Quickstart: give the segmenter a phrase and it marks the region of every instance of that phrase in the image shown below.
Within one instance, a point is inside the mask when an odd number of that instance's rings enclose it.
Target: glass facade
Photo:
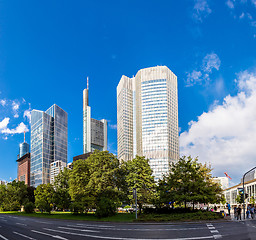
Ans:
[[[26,154],[27,153],[29,153],[29,144],[25,142],[21,143],[19,146],[19,151],[20,149],[19,154],[19,156],[20,158]]]
[[[35,110],[32,111],[31,116],[31,186],[35,187],[41,184],[45,184],[50,182],[50,166],[52,162],[57,161],[61,161],[66,164],[67,162],[67,113],[55,104],[46,111],[46,112]]]

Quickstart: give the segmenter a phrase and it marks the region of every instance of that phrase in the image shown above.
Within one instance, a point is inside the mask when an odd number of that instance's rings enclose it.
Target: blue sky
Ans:
[[[159,65],[166,65],[178,76],[180,144],[181,154],[198,156],[201,162],[212,163],[214,176],[224,176],[223,172],[228,172],[234,183],[239,181],[243,172],[255,166],[256,119],[255,115],[256,99],[256,0],[231,0],[133,1],[129,0],[105,1],[74,1],[56,0],[34,1],[30,0],[18,1],[1,0],[0,5],[0,165],[0,180],[7,180],[16,178],[17,171],[16,160],[19,148],[19,143],[23,141],[23,130],[29,131],[29,114],[31,109],[45,110],[55,103],[68,112],[68,162],[74,156],[82,153],[82,92],[86,85],[86,76],[90,78],[89,100],[93,118],[109,120],[109,151],[116,154],[116,87],[122,75],[132,77],[139,69]],[[30,133],[26,133],[28,143]]]

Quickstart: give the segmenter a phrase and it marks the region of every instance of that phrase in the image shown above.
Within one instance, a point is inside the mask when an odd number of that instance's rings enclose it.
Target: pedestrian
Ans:
[[[230,211],[231,207],[229,203],[227,203],[228,213],[229,217],[230,215]]]
[[[237,209],[237,220],[239,220],[240,219],[241,221],[241,206],[239,205]]]
[[[234,207],[234,217],[236,220],[237,216],[237,207]]]
[[[246,218],[249,219],[250,210],[250,206],[248,206],[247,209],[246,214]]]
[[[254,215],[255,209],[253,205],[250,210],[251,218],[254,219]]]
[[[214,207],[214,210],[216,213],[217,209],[216,204]]]

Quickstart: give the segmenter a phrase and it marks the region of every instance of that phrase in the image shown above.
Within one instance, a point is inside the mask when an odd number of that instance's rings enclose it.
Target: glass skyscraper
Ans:
[[[169,171],[170,163],[178,160],[179,156],[178,121],[178,107],[177,84],[177,77],[170,69],[165,66],[158,66],[140,70],[133,79],[123,75],[117,87],[117,121],[118,143],[118,159],[129,160],[133,158],[137,155],[148,158],[156,181]]]
[[[31,117],[31,182],[31,186],[37,187],[38,185],[43,184],[50,183],[50,166],[52,162],[59,161],[64,162],[62,163],[67,164],[67,114],[65,111],[55,104],[54,104],[45,112],[37,110],[32,110]]]

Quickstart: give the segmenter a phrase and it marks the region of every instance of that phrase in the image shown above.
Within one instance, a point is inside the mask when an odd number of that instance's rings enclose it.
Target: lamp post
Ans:
[[[136,220],[137,218],[137,189],[135,188],[133,188],[133,198],[135,198],[136,214]]]
[[[253,170],[256,169],[256,167],[253,168],[246,172],[243,176],[243,210],[244,220],[245,218],[245,192],[244,185],[244,181],[246,174],[247,174]]]

